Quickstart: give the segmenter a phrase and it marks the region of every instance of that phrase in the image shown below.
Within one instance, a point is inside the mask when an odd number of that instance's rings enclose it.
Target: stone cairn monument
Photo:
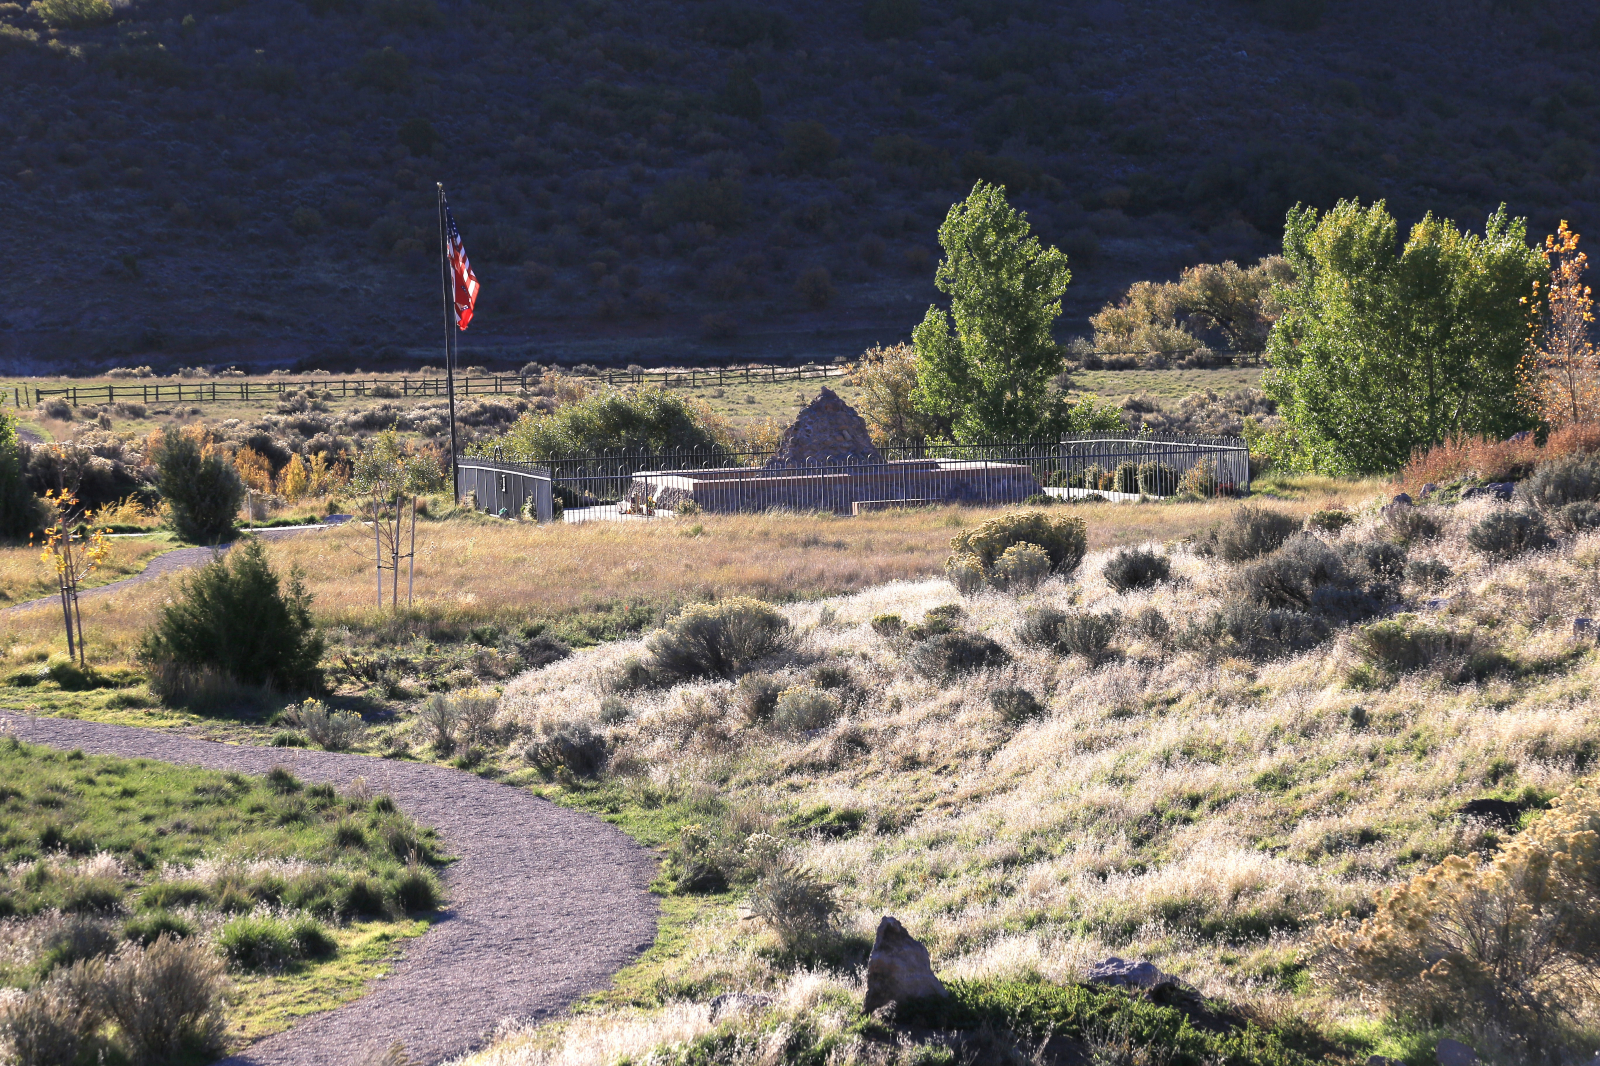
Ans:
[[[801,410],[796,420],[783,434],[776,453],[765,465],[769,469],[815,466],[830,463],[883,463],[883,458],[872,441],[865,422],[859,413],[828,387],[824,386],[815,400]]]
[[[955,503],[997,504],[1018,502],[1041,490],[1028,465],[973,459],[919,459],[887,460],[873,443],[863,417],[826,386],[782,435],[776,454],[762,466],[636,472],[625,498],[630,502],[654,501],[654,507],[673,511],[691,501],[702,510],[714,513],[763,511],[768,509],[819,510],[849,515],[871,509]]]

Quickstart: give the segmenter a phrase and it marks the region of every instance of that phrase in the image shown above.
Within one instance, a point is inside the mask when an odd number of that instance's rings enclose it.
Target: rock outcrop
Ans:
[[[945,988],[932,971],[929,954],[925,947],[910,935],[898,920],[885,915],[880,921],[867,969],[867,985],[863,1008],[870,1013],[886,1005],[920,997],[948,995]]]
[[[783,434],[776,455],[766,464],[768,468],[818,465],[830,462],[879,463],[884,460],[873,443],[863,418],[830,388],[823,387],[817,398],[800,412],[796,420]]]

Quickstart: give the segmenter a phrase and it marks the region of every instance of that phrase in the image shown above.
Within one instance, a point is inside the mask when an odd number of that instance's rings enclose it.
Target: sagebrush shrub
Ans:
[[[793,687],[785,690],[778,696],[770,724],[777,730],[793,733],[805,732],[825,727],[839,718],[843,712],[842,703],[838,696],[830,692],[808,687]]]
[[[791,630],[786,619],[772,606],[753,599],[740,597],[714,604],[691,605],[653,634],[648,642],[651,671],[661,682],[699,677],[718,677],[731,680],[743,673],[748,667],[788,646]]]
[[[159,686],[165,695],[182,697],[190,680],[208,670],[245,685],[270,686],[281,691],[321,691],[324,686],[320,662],[324,645],[311,616],[311,598],[297,572],[284,585],[268,564],[262,542],[252,537],[221,560],[208,564],[180,583],[178,595],[163,608],[154,629],[145,635],[139,647],[139,658],[152,669],[152,686]]]
[[[963,674],[1004,665],[1011,660],[1010,654],[1000,645],[986,636],[958,631],[933,635],[916,645],[910,656],[911,665],[926,676],[948,681]]]
[[[1480,635],[1474,630],[1456,630],[1420,622],[1414,616],[1402,615],[1372,623],[1352,633],[1351,646],[1364,663],[1387,673],[1399,674],[1426,669],[1436,670],[1454,680],[1464,680],[1485,675],[1501,663]]]
[[[1170,579],[1170,560],[1164,555],[1146,548],[1125,548],[1118,551],[1103,567],[1102,574],[1109,585],[1119,592],[1150,587]]]
[[[1043,648],[1054,648],[1057,644],[1059,627],[1066,617],[1065,613],[1053,607],[1031,608],[1025,612],[1016,632],[1016,639],[1025,646]]]
[[[1077,655],[1093,663],[1098,663],[1110,655],[1114,639],[1122,617],[1116,612],[1098,613],[1084,611],[1067,614],[1057,627],[1055,648],[1063,654]]]
[[[1495,1038],[1520,1038],[1519,1061],[1539,1061],[1556,1049],[1562,1025],[1593,1005],[1593,970],[1600,961],[1600,814],[1600,797],[1592,785],[1578,785],[1556,800],[1550,809],[1488,857],[1454,855],[1375,900],[1375,913],[1359,922],[1349,918],[1320,930],[1313,943],[1317,970],[1349,991],[1378,1004],[1389,1015],[1428,1026],[1440,1026]]]
[[[58,970],[44,983],[28,991],[9,989],[0,994],[0,1048],[4,1049],[6,1060],[16,1066],[63,1066],[76,1060],[81,1049],[99,1026],[98,985],[102,978],[103,962],[77,962],[72,968]]]
[[[757,723],[769,720],[776,708],[779,696],[787,687],[782,679],[770,672],[756,671],[742,676],[735,689],[735,696],[739,709],[747,721]]]
[[[1358,540],[1343,545],[1343,553],[1347,559],[1364,567],[1378,580],[1398,580],[1404,573],[1407,556],[1406,550],[1398,544],[1384,541],[1368,540]]]
[[[170,1061],[185,1051],[215,1055],[222,1047],[223,1024],[222,999],[226,986],[221,961],[208,947],[191,938],[179,941],[162,937],[147,948],[125,946],[106,969],[104,1003],[106,1011],[116,1023],[131,1060],[140,1066]]]
[[[1518,495],[1531,504],[1543,510],[1555,510],[1575,502],[1600,500],[1600,456],[1589,454],[1571,454],[1540,464],[1517,488]]]
[[[432,694],[418,711],[417,720],[418,726],[429,744],[433,747],[436,753],[442,756],[451,754],[455,750],[460,719],[460,714],[456,701],[443,694]]]
[[[989,696],[990,705],[1008,724],[1017,724],[1043,717],[1049,712],[1034,694],[1025,688],[1013,686],[993,690]]]
[[[1128,621],[1128,631],[1136,637],[1158,645],[1163,645],[1169,640],[1172,630],[1171,622],[1156,608],[1146,607]]]
[[[1525,552],[1546,547],[1551,543],[1544,521],[1537,513],[1519,510],[1500,509],[1492,512],[1475,524],[1468,534],[1468,543],[1476,550],[1497,559],[1508,559]]]
[[[1441,586],[1450,580],[1453,575],[1453,570],[1448,564],[1437,560],[1409,560],[1405,566],[1404,577],[1409,581],[1427,588],[1435,588]]]
[[[1320,510],[1312,513],[1305,521],[1305,528],[1309,530],[1316,530],[1332,534],[1337,534],[1354,520],[1354,516],[1345,510],[1336,508]]]
[[[1307,650],[1322,642],[1328,636],[1328,625],[1324,619],[1309,612],[1290,608],[1270,609],[1248,598],[1235,596],[1225,600],[1220,607],[1197,620],[1190,621],[1184,630],[1176,635],[1176,641],[1180,646],[1214,654],[1236,654],[1258,660],[1275,658]]]
[[[749,904],[752,912],[778,935],[785,948],[793,949],[813,941],[829,932],[838,909],[833,887],[802,867],[780,863],[760,878],[752,888]]]
[[[1561,507],[1557,513],[1557,518],[1562,528],[1575,533],[1591,531],[1600,527],[1600,505],[1590,501],[1577,501]]]
[[[604,737],[584,723],[544,721],[540,726],[540,736],[528,750],[529,761],[550,771],[563,768],[577,777],[594,777],[604,768],[608,755],[608,750]]]
[[[1241,505],[1233,511],[1219,529],[1196,547],[1209,548],[1226,561],[1236,563],[1256,558],[1276,550],[1300,529],[1301,523],[1290,515],[1253,505]]]
[[[1383,523],[1387,535],[1398,544],[1408,546],[1418,542],[1432,539],[1439,534],[1440,526],[1435,516],[1425,509],[1405,504],[1394,504],[1385,509]]]
[[[346,751],[357,743],[365,731],[366,724],[360,715],[347,711],[331,712],[320,700],[308,699],[294,709],[294,718],[311,741],[330,751]]]

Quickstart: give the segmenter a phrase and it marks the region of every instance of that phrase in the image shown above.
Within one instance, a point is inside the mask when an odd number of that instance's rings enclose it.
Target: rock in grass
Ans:
[[[1436,1050],[1436,1058],[1439,1066],[1477,1066],[1480,1060],[1475,1051],[1468,1046],[1458,1041],[1446,1038],[1440,1041]]]
[[[1127,962],[1115,956],[1091,965],[1086,976],[1087,983],[1149,990],[1168,985],[1177,985],[1177,980],[1147,961]]]
[[[890,1003],[900,1003],[912,998],[947,995],[945,988],[933,972],[927,949],[909,934],[901,923],[892,916],[884,916],[880,921],[867,969],[867,985],[863,1008],[865,1012],[870,1013]]]
[[[1527,805],[1493,798],[1481,798],[1470,801],[1458,808],[1456,813],[1464,817],[1495,822],[1507,828],[1514,828],[1519,822],[1522,813]]]

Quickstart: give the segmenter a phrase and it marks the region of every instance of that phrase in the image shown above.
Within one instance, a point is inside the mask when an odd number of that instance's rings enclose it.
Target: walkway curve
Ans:
[[[204,565],[229,549],[237,540],[216,548],[202,546],[178,548],[152,557],[143,570],[126,578],[79,591],[80,601],[95,598],[155,579],[163,575]],[[253,535],[269,540],[275,540],[300,533],[336,527],[319,526],[287,527],[252,531]],[[0,609],[0,616],[48,605],[60,608],[61,600],[57,593]]]
[[[408,946],[389,977],[369,982],[364,997],[309,1017],[223,1061],[223,1066],[353,1066],[399,1039],[411,1061],[429,1066],[482,1046],[502,1021],[541,1021],[555,1016],[579,996],[605,986],[614,973],[651,945],[656,935],[657,902],[646,889],[657,867],[651,854],[614,827],[516,788],[449,768],[349,754],[219,744],[174,733],[76,720],[0,714],[19,739],[58,748],[260,774],[282,764],[303,779],[343,786],[362,776],[374,790],[391,794],[406,813],[440,831],[446,851],[458,857],[446,872],[448,903],[440,922]]]

